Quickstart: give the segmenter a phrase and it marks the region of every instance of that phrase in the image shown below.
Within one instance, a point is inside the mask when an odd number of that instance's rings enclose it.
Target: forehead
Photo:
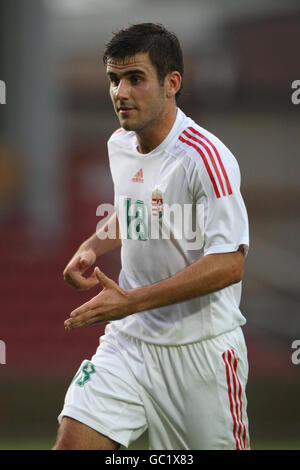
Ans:
[[[148,53],[139,53],[135,55],[121,59],[108,58],[106,69],[107,73],[111,72],[112,73],[121,74],[127,72],[131,70],[140,70],[146,73],[151,73],[155,72],[154,66],[150,60]]]

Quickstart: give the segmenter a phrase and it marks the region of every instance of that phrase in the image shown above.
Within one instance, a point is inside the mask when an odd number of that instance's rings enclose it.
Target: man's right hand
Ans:
[[[90,249],[86,249],[76,253],[66,267],[63,273],[63,276],[66,282],[76,289],[79,290],[86,290],[96,285],[100,282],[94,272],[88,277],[83,276],[87,269],[94,265],[96,260],[96,255],[94,251]]]

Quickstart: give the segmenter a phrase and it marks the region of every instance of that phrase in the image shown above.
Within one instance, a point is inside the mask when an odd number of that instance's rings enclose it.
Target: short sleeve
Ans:
[[[215,149],[213,161],[209,155],[195,163],[192,179],[192,187],[191,189],[194,202],[202,208],[204,215],[203,240],[204,238],[203,251],[204,255],[237,251],[240,245],[243,246],[245,255],[247,255],[249,247],[249,231],[247,211],[240,190],[240,184],[241,180],[239,167],[236,160],[228,149],[224,145],[224,149]]]

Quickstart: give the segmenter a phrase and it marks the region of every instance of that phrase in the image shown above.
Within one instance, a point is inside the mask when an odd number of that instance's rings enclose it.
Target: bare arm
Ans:
[[[114,281],[108,278],[96,268],[94,272],[104,289],[96,296],[72,312],[69,319],[64,323],[67,330],[95,323],[119,319],[138,312],[176,303],[192,298],[202,296],[221,289],[238,282],[242,279],[244,259],[243,251],[241,250],[231,253],[207,255],[169,278],[147,286],[130,290],[121,289]]]
[[[87,270],[89,268],[95,264],[97,257],[108,252],[121,245],[121,240],[119,237],[119,226],[116,213],[114,212],[107,222],[98,233],[93,234],[90,238],[83,242],[66,267],[63,273],[64,278],[70,285],[79,290],[85,290],[91,288],[100,282],[94,272],[90,277],[85,277],[84,274]],[[116,227],[115,234],[116,232],[116,238],[103,237],[103,234],[109,230],[110,226]]]
[[[106,253],[112,250],[117,247],[121,246],[121,240],[119,237],[119,225],[117,216],[115,211],[109,219],[106,224],[102,227],[100,231],[94,234],[81,245],[84,249],[92,249],[97,257]],[[116,236],[117,237],[113,238],[102,236],[110,231],[110,226],[117,228],[115,232]],[[111,230],[112,234],[115,230]]]
[[[205,295],[217,291],[230,285],[238,282],[242,279],[243,271],[244,255],[239,249],[237,252],[221,254],[213,254],[204,257],[172,276],[162,281],[143,287],[129,291],[131,310],[137,312],[180,302],[188,299]]]

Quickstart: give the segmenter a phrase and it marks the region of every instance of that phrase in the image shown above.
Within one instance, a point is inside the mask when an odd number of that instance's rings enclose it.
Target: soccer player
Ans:
[[[241,327],[246,321],[239,308],[244,260],[249,246],[247,213],[240,191],[240,171],[236,160],[230,151],[219,139],[187,117],[176,104],[182,87],[183,64],[181,47],[176,36],[158,24],[140,23],[118,32],[107,45],[104,57],[112,102],[121,126],[108,140],[108,152],[115,193],[115,211],[100,233],[95,234],[82,243],[64,271],[64,279],[78,290],[87,289],[98,284],[102,287],[100,293],[71,313],[64,325],[67,331],[100,322],[109,322],[95,355],[81,365],[67,392],[63,409],[58,418],[60,425],[54,449],[117,449],[121,445],[127,447],[148,429],[150,449],[249,449],[246,388],[248,373],[247,351]],[[122,266],[118,284],[104,274],[95,264],[100,256],[120,245]],[[116,237],[104,237],[105,232],[112,233],[117,226]],[[93,275],[85,276],[86,270],[93,266]],[[191,225],[180,231],[183,222]],[[195,219],[198,230],[192,230]]]

